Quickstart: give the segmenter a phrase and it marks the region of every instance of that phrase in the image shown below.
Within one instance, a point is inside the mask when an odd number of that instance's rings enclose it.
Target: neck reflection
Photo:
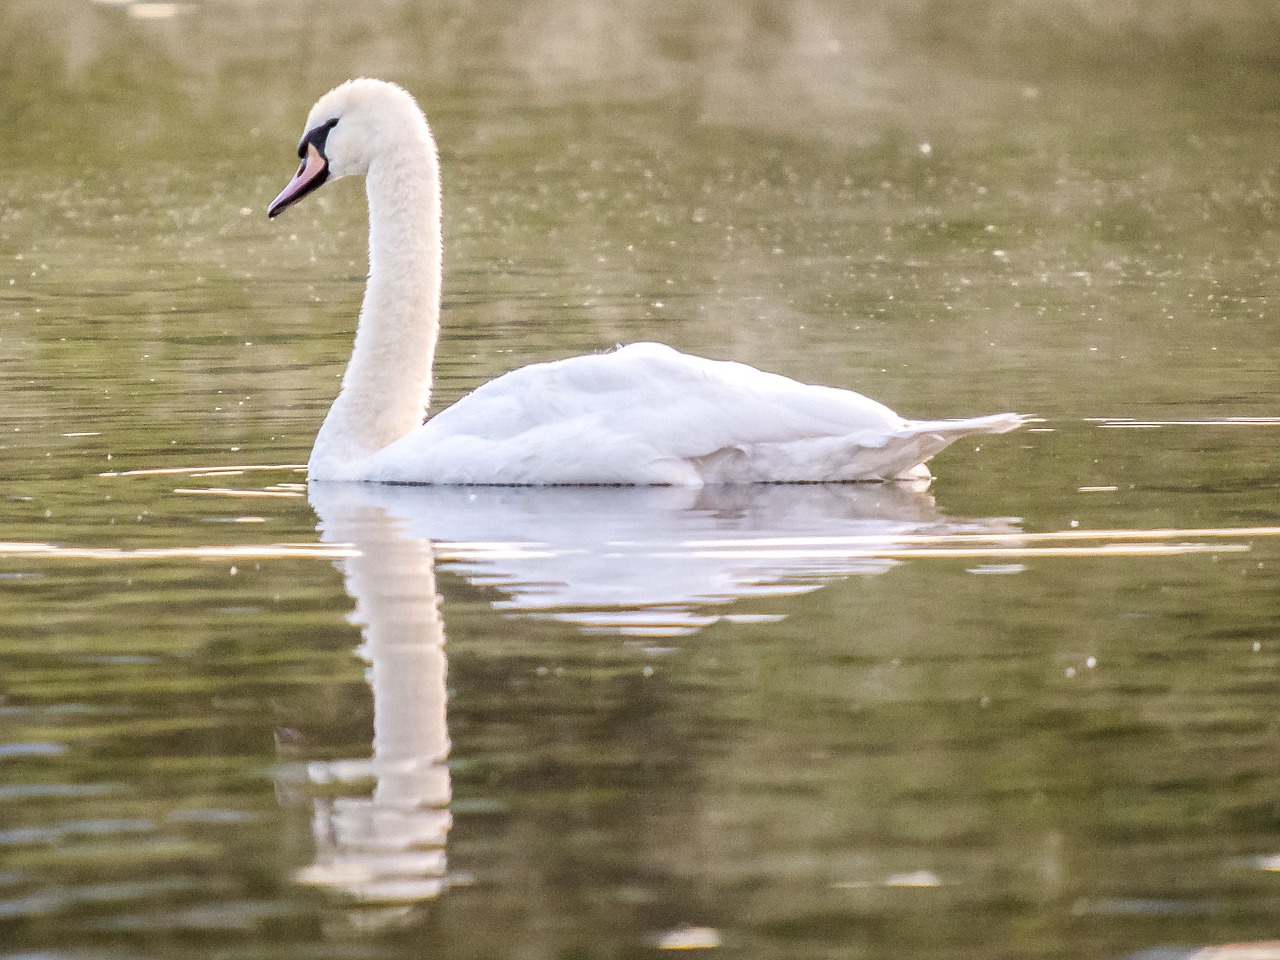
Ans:
[[[448,752],[445,634],[435,582],[431,542],[403,536],[394,517],[375,504],[318,502],[323,541],[355,544],[358,554],[341,561],[347,591],[356,602],[351,620],[361,625],[362,643],[356,652],[370,664],[366,675],[373,694],[374,732],[371,758],[310,763],[307,776],[321,795],[313,800],[314,862],[297,872],[298,882],[331,890],[362,902],[395,906],[430,900],[444,889],[446,873],[445,843],[451,824]],[[375,785],[368,796],[339,795],[341,791],[372,779]]]

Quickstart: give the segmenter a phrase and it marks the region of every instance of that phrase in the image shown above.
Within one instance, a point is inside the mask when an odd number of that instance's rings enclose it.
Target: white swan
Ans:
[[[440,177],[436,146],[424,116],[411,95],[393,83],[357,78],[329,91],[312,107],[298,151],[303,164],[267,210],[272,218],[328,180],[351,175],[366,175],[370,227],[368,280],[351,358],[338,395],[318,434],[308,463],[314,480],[431,484],[549,485],[554,484],[697,485],[712,483],[855,481],[929,477],[923,462],[961,436],[1014,430],[1027,419],[1010,413],[963,420],[911,421],[852,391],[804,384],[738,363],[700,359],[659,344],[637,343],[605,353],[527,366],[498,377],[424,423],[439,327],[442,258]]]

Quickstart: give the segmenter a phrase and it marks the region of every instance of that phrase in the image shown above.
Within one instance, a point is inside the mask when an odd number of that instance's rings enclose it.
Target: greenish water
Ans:
[[[1215,944],[1254,943],[1252,957],[1280,957],[1280,827],[1280,471],[1276,328],[1280,94],[1269,5],[1169,3],[1132,12],[1101,4],[711,4],[202,2],[166,4],[8,1],[0,15],[0,738],[0,958],[645,957],[671,950],[745,957],[1173,957]],[[863,391],[914,417],[1020,410],[1045,418],[1034,429],[948,450],[928,492],[869,487],[707,491],[308,490],[301,469],[346,357],[365,269],[360,186],[338,182],[270,224],[263,209],[288,178],[307,106],[333,83],[361,73],[404,82],[432,117],[444,159],[447,281],[437,400],[443,405],[512,366],[644,338]]]

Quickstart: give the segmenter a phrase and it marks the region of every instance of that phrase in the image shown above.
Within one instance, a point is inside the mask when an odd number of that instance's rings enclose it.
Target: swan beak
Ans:
[[[307,141],[305,154],[297,173],[270,205],[267,210],[268,217],[272,218],[323,184],[329,177],[329,167],[327,159],[314,143]]]

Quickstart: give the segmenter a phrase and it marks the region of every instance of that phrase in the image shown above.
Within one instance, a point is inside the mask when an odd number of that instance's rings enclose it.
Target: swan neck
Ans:
[[[312,477],[335,477],[420,425],[429,404],[434,354],[439,332],[442,265],[441,207],[438,158],[429,133],[423,142],[410,142],[373,162],[366,177],[369,217],[369,273],[352,355],[343,378],[342,387],[317,438],[311,457]]]
[[[442,261],[440,193],[434,150],[430,151],[430,165],[419,166],[396,165],[376,166],[368,173],[367,186],[370,226],[369,237],[369,274],[348,378],[369,374],[384,393],[389,387],[408,391],[418,421],[428,402],[435,347],[439,332]],[[376,362],[368,370],[363,362],[368,357]],[[388,381],[389,372],[398,375]]]

